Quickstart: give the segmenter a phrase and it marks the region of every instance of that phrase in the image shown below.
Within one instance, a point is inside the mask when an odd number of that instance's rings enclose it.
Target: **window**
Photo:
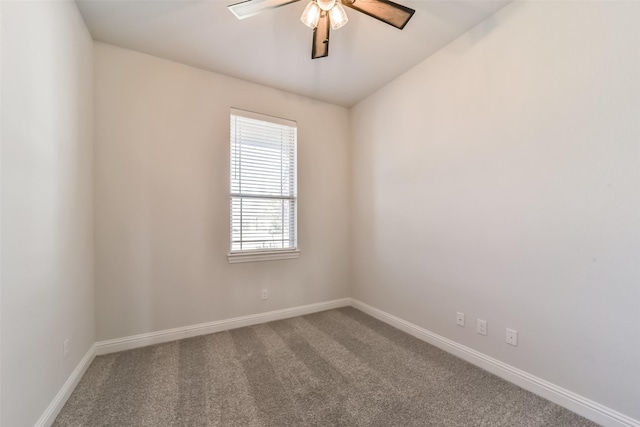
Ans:
[[[230,178],[231,240],[229,262],[237,262],[292,258],[298,257],[296,229],[297,196],[296,167],[296,153],[297,129],[296,122],[231,108],[230,127]]]

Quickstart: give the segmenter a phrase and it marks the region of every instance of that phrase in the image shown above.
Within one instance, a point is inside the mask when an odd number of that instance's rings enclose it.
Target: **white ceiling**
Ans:
[[[226,6],[240,0],[142,0],[75,0],[94,39],[193,66],[348,107],[353,105],[444,46],[506,5],[510,0],[395,0],[417,11],[402,31],[348,8],[349,24],[331,33],[329,58],[311,60],[312,31],[299,21],[300,15],[308,2],[304,0],[242,20],[236,19]]]

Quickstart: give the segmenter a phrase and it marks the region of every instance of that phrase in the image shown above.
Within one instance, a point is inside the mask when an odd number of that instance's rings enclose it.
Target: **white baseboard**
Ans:
[[[640,421],[634,419],[540,378],[465,346],[453,341],[352,298],[352,306],[378,319],[477,366],[542,397],[589,419],[605,427],[640,427]]]
[[[51,426],[78,383],[96,356],[185,338],[228,330],[317,312],[351,305],[351,298],[340,299],[252,315],[245,316],[166,330],[94,343],[85,355],[37,422],[34,427],[47,427]]]
[[[47,427],[51,426],[71,394],[86,371],[96,356],[95,345],[92,345],[76,367],[60,390],[37,422],[34,427]]]
[[[351,298],[337,300],[205,323],[116,339],[98,342],[88,351],[34,427],[47,427],[51,425],[91,363],[95,356],[212,333],[303,315],[350,305],[380,320],[467,361],[544,398],[583,416],[605,427],[640,427],[640,421],[636,420],[607,407],[477,351],[448,339],[388,313]]]
[[[252,325],[264,323],[336,308],[351,305],[351,298],[345,298],[326,302],[312,304],[257,314],[238,317],[154,332],[121,338],[97,342],[95,346],[97,355],[101,355],[168,342],[191,337],[219,332]]]

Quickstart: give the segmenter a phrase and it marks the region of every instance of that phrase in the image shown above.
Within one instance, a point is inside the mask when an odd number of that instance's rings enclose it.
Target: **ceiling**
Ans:
[[[329,57],[311,60],[312,31],[300,22],[300,16],[308,1],[304,0],[239,21],[226,7],[241,0],[142,0],[75,0],[92,36],[96,40],[208,70],[344,106],[350,107],[438,50],[509,3],[509,0],[395,0],[417,11],[402,31],[348,8],[349,23],[345,27],[331,32]]]

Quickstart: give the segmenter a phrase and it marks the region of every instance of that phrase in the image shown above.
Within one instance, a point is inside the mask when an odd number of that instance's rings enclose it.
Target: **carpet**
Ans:
[[[590,427],[596,424],[350,307],[348,307],[96,357],[56,419],[54,426],[263,426],[518,426],[579,426]]]

